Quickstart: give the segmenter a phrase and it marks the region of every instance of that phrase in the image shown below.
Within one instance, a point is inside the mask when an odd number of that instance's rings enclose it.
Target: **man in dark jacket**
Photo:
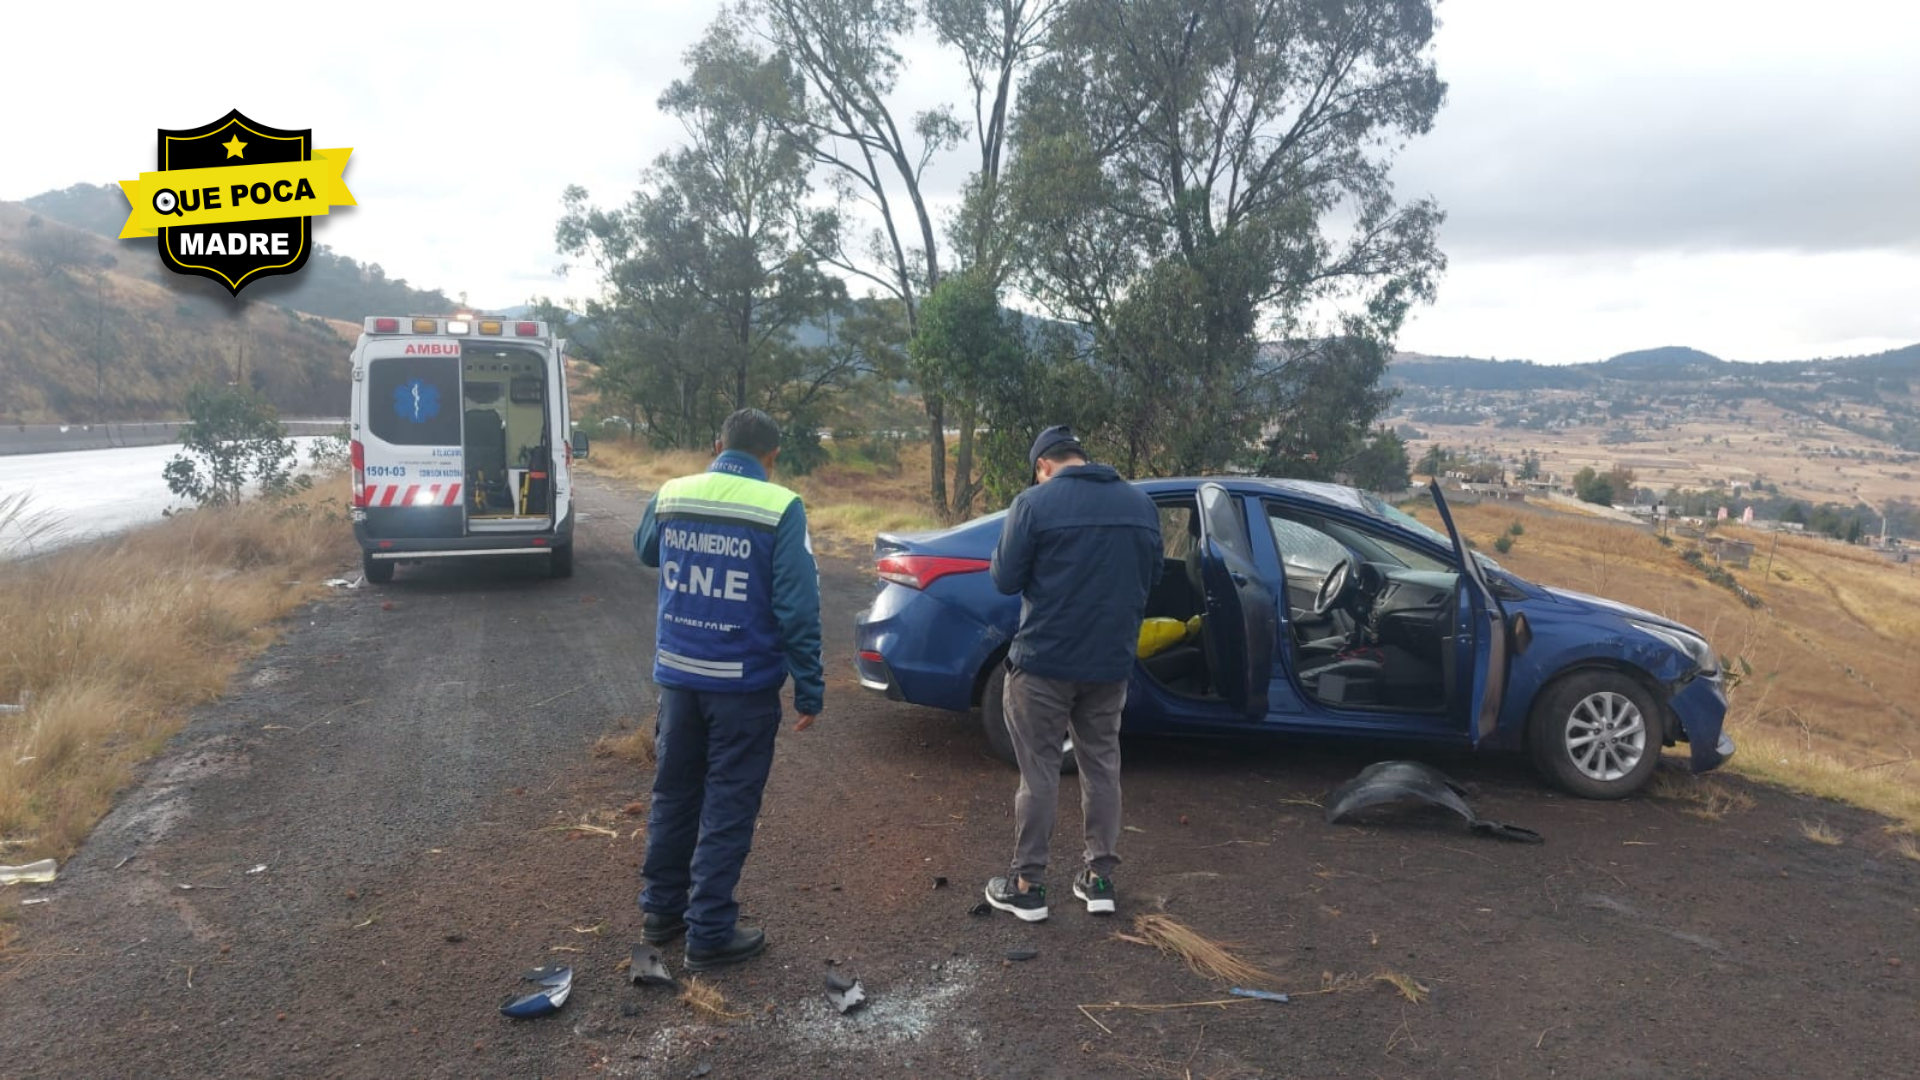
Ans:
[[[1008,876],[992,878],[985,891],[988,904],[1031,922],[1047,918],[1045,879],[1065,737],[1071,729],[1080,774],[1085,835],[1085,868],[1072,887],[1093,914],[1112,914],[1116,905],[1111,873],[1120,861],[1116,849],[1121,827],[1119,727],[1148,593],[1161,576],[1163,551],[1157,511],[1151,500],[1107,465],[1092,464],[1068,426],[1043,430],[1029,453],[1038,482],[1012,502],[990,570],[999,591],[1023,596],[1020,624],[1008,657],[1003,704],[1022,778],[1016,798],[1015,854]]]
[[[760,410],[743,409],[727,417],[709,470],[666,482],[648,506],[634,541],[642,564],[660,569],[654,679],[660,688],[656,767],[643,872],[643,939],[660,945],[686,933],[686,967],[697,972],[756,957],[767,945],[763,930],[739,928],[733,893],[750,848],[781,717],[780,688],[792,674],[798,732],[812,725],[824,702],[818,574],[800,496],[770,481],[781,438],[775,422]]]

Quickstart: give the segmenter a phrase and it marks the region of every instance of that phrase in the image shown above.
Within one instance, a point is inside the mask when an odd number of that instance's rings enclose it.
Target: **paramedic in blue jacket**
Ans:
[[[779,454],[779,428],[764,412],[746,408],[726,418],[709,471],[668,481],[650,502],[634,540],[642,564],[660,569],[654,681],[659,685],[657,760],[643,873],[643,939],[660,945],[687,934],[685,966],[694,972],[757,957],[767,946],[764,930],[739,928],[733,894],[751,845],[781,718],[780,691],[790,673],[794,681],[795,731],[806,731],[822,709],[824,688],[818,575],[800,496],[768,480]]]
[[[1071,729],[1080,780],[1085,841],[1084,866],[1071,887],[1092,914],[1112,914],[1117,906],[1111,871],[1121,862],[1116,850],[1121,828],[1119,724],[1149,591],[1161,577],[1163,553],[1157,509],[1148,497],[1106,465],[1092,464],[1070,428],[1056,425],[1040,433],[1028,456],[1038,482],[1012,502],[990,569],[999,591],[1023,596],[1019,626],[1008,655],[1003,704],[1021,776],[1015,803],[1015,853],[1007,876],[990,879],[986,901],[1029,922],[1048,916],[1045,882],[1065,737]]]

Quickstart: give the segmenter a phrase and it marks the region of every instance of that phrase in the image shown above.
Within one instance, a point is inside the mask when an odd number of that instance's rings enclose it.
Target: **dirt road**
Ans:
[[[1541,847],[1476,840],[1448,819],[1388,816],[1367,827],[1327,827],[1313,803],[1368,759],[1321,750],[1129,743],[1121,921],[1093,919],[1074,907],[1061,872],[1054,919],[1036,926],[967,914],[1008,853],[1013,773],[985,756],[973,719],[887,703],[860,693],[849,678],[848,626],[871,590],[855,560],[825,562],[829,711],[812,732],[784,735],[741,900],[775,943],[765,958],[714,978],[737,1018],[701,1018],[664,992],[630,988],[616,969],[639,928],[635,905],[645,773],[589,749],[624,718],[649,718],[652,581],[631,559],[638,497],[589,481],[575,579],[553,583],[527,567],[404,568],[394,587],[342,593],[297,615],[284,640],[238,679],[228,700],[197,717],[21,919],[22,942],[0,962],[0,1074],[34,1076],[767,1076],[901,1073],[936,1076],[1904,1076],[1919,1052],[1920,868],[1865,814],[1735,783],[1755,804],[1708,821],[1672,799],[1597,805],[1550,796],[1516,768],[1467,760],[1442,763],[1476,788],[1480,813],[1545,833]],[[1218,1001],[1225,989],[1146,947],[1112,939],[1130,912],[1161,908],[1269,969],[1293,1002],[1083,1013],[1077,1004]],[[521,969],[558,960],[576,965],[574,996],[556,1018],[513,1023],[495,1011]],[[832,1014],[819,988],[829,963],[862,977],[872,1005],[848,1018]],[[1077,795],[1068,783],[1056,851],[1072,856]],[[1427,990],[1417,1004],[1375,974],[1405,975]],[[1809,840],[1801,826],[1819,823],[1840,843]],[[583,822],[617,830],[615,839],[565,828]]]

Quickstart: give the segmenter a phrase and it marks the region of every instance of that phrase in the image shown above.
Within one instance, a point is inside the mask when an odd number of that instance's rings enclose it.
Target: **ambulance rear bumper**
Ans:
[[[365,555],[376,560],[409,560],[441,557],[539,554],[573,543],[573,518],[571,510],[556,529],[522,532],[496,532],[466,536],[462,508],[425,507],[386,510],[370,508],[356,512],[353,527],[356,541]]]

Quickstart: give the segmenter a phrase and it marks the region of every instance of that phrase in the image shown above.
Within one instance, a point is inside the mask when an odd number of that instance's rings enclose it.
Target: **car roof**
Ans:
[[[1151,495],[1194,489],[1201,483],[1217,483],[1228,490],[1239,494],[1274,495],[1300,502],[1318,503],[1331,508],[1366,513],[1372,513],[1359,490],[1344,485],[1295,479],[1239,476],[1216,476],[1212,477],[1191,477],[1159,478],[1135,481],[1136,485]]]

